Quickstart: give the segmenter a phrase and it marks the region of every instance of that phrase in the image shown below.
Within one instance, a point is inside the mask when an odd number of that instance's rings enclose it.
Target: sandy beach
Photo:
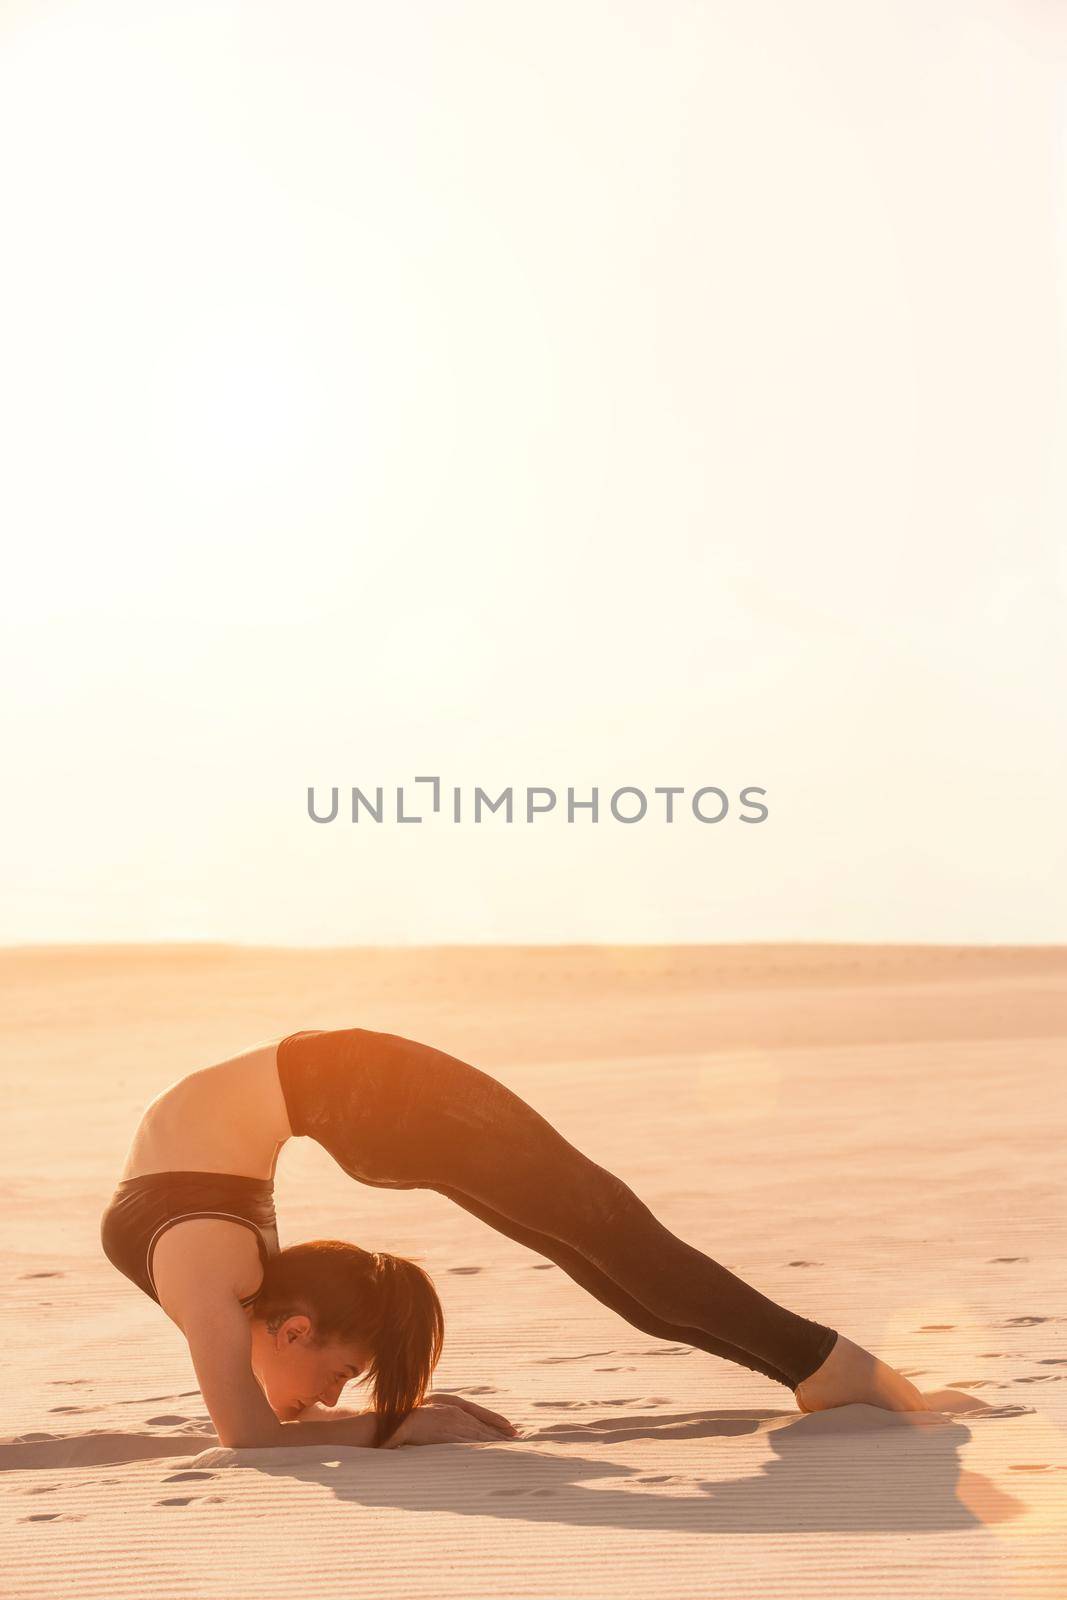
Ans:
[[[1067,1587],[1067,1295],[1063,1171],[1067,952],[1061,949],[832,946],[265,949],[201,945],[14,948],[0,953],[6,1047],[3,1188],[4,1534],[1,1591],[12,1599],[226,1597],[651,1597],[1060,1596]],[[782,1386],[698,1351],[654,1340],[613,1315],[558,1270],[433,1193],[379,1191],[353,1182],[308,1139],[284,1148],[275,1181],[281,1245],[330,1236],[418,1257],[436,1279],[448,1325],[435,1387],[481,1398],[524,1430],[515,1442],[375,1452],[353,1448],[235,1451],[217,1447],[180,1331],[101,1255],[97,1226],[144,1104],[176,1077],[288,1030],[357,1025],[427,1041],[495,1074],[635,1189],[669,1227],[787,1306],[845,1331],[931,1392],[957,1392],[931,1422],[856,1405],[805,1417]]]

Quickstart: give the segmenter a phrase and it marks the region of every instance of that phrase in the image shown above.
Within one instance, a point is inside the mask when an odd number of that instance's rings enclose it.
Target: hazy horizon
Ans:
[[[539,949],[582,949],[608,951],[613,949],[786,950],[819,950],[828,952],[849,949],[903,951],[919,950],[1012,952],[1067,951],[1067,944],[1053,941],[1003,943],[994,941],[969,944],[944,941],[825,940],[671,941],[499,941],[438,941],[396,945],[358,943],[347,941],[325,944],[256,943],[249,941],[187,938],[183,940],[87,940],[75,944],[58,941],[37,941],[0,943],[0,952],[106,950],[154,950],[163,951],[193,949],[244,950],[264,953],[289,950],[312,951],[368,950],[383,953],[394,951],[486,949],[502,950]]]

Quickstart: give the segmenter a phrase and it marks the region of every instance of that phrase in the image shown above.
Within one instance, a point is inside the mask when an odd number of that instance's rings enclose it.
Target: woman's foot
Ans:
[[[907,1379],[866,1350],[839,1333],[831,1351],[819,1368],[795,1387],[794,1394],[800,1409],[805,1412],[815,1412],[852,1403],[865,1403],[896,1411],[924,1411],[930,1409],[919,1391]]]

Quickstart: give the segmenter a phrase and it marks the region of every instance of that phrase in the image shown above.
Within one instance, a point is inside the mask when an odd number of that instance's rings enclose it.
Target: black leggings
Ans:
[[[765,1375],[793,1389],[820,1366],[836,1342],[836,1331],[781,1307],[665,1228],[627,1185],[573,1146],[530,1106],[490,1075],[446,1053],[399,1035],[356,1029],[292,1033],[277,1046],[279,1075],[293,1133],[315,1138],[350,1176],[373,1186],[434,1189],[505,1235],[552,1261],[591,1294],[644,1333],[705,1350]]]

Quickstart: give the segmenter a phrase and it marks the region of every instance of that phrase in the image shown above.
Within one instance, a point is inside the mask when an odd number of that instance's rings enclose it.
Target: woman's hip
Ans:
[[[288,1036],[278,1047],[279,1075],[294,1135],[315,1138],[352,1177],[382,1187],[430,1187],[450,1179],[458,1144],[500,1136],[502,1118],[514,1121],[514,1107],[525,1105],[494,1078],[452,1055],[403,1036],[367,1029],[304,1032]]]

